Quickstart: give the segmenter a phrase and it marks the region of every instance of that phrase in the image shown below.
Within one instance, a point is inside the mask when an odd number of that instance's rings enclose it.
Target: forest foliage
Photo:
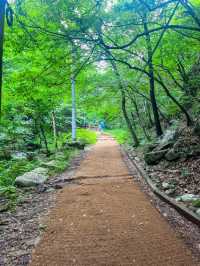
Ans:
[[[96,126],[98,122],[103,119],[109,129],[120,128],[125,130],[113,132],[122,142],[131,137],[132,144],[136,146],[150,142],[158,136],[162,135],[166,128],[176,120],[183,120],[189,127],[197,120],[200,112],[199,106],[200,66],[200,4],[198,0],[98,0],[16,0],[9,3],[13,16],[13,21],[12,25],[5,24],[3,68],[3,80],[0,144],[1,149],[0,156],[4,161],[9,159],[12,151],[25,151],[38,148],[48,155],[64,144],[69,138],[71,127],[71,77],[76,80],[77,127]],[[78,137],[86,139],[90,143],[95,143],[95,137],[82,132]]]

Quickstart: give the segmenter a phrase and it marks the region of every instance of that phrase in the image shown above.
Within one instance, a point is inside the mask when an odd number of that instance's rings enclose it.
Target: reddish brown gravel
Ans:
[[[102,136],[97,143],[89,153],[74,176],[75,183],[64,188],[60,193],[58,197],[56,206],[49,216],[46,221],[47,227],[42,239],[36,248],[33,252],[33,257],[30,266],[124,266],[130,265],[141,266],[187,266],[200,265],[192,257],[190,250],[188,250],[180,238],[152,205],[143,193],[133,181],[126,166],[122,160],[119,148],[115,141],[108,137]]]

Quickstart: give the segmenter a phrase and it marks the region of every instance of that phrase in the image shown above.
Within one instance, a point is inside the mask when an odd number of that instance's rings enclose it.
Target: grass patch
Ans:
[[[129,133],[128,130],[122,129],[113,129],[111,130],[106,130],[107,134],[108,133],[116,139],[119,144],[123,144],[127,143],[131,144],[131,138]]]
[[[96,132],[89,129],[82,128],[78,128],[77,131],[77,138],[81,143],[81,141],[85,143],[86,144],[95,144],[97,141],[97,134]]]
[[[86,145],[95,144],[97,140],[97,134],[96,132],[89,129],[83,128],[77,128],[77,141],[79,141],[86,144]],[[67,142],[71,142],[72,140],[71,132],[69,133],[63,133],[61,136],[60,134],[59,143],[61,145]]]

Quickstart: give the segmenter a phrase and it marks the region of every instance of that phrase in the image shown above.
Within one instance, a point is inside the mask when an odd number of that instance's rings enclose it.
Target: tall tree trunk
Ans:
[[[46,153],[48,156],[50,153],[48,147],[47,139],[46,136],[43,125],[42,124],[42,120],[40,124],[40,129],[43,139],[45,145]]]
[[[150,136],[147,134],[144,123],[143,122],[143,121],[140,116],[140,112],[139,112],[136,100],[137,99],[132,99],[132,101],[134,105],[135,109],[138,119],[140,126],[142,129],[147,140],[150,140]],[[133,97],[135,98],[135,96]]]
[[[57,138],[57,131],[56,124],[55,113],[56,112],[52,111],[52,125],[53,131],[54,141],[54,145],[56,151],[58,149]]]
[[[153,51],[152,49],[150,35],[148,31],[147,19],[146,15],[145,15],[143,23],[144,23],[144,30],[146,38],[147,49],[148,59],[148,68],[149,76],[150,94],[150,98],[153,112],[155,125],[156,131],[157,136],[161,136],[163,134],[160,121],[159,115],[156,98],[155,95],[155,87],[154,76],[153,57]]]
[[[127,125],[130,131],[132,138],[134,142],[134,146],[136,146],[137,147],[139,145],[139,141],[136,134],[134,129],[128,116],[128,114],[126,110],[126,100],[124,88],[122,82],[121,77],[119,73],[116,65],[114,61],[111,61],[111,64],[114,72],[116,76],[119,83],[119,87],[121,92],[122,98],[121,104],[122,108],[122,111]],[[109,56],[109,51],[108,54]]]
[[[42,139],[40,129],[38,126],[38,119],[33,117],[34,123],[35,139],[38,135],[39,137],[39,142],[42,148]]]
[[[139,141],[135,132],[133,128],[130,120],[127,113],[126,108],[126,99],[124,90],[121,90],[122,100],[121,105],[122,103],[122,109],[125,120],[127,125],[129,129],[134,142],[134,146],[138,147],[137,146],[139,145]]]
[[[130,112],[132,120],[130,120],[131,122],[132,127],[133,127],[135,133],[137,131],[137,127],[135,122],[134,124],[135,119],[134,114],[133,112]]]
[[[145,99],[145,110],[148,118],[149,124],[148,124],[150,128],[154,125],[154,123],[152,119],[151,112],[151,107],[149,103],[149,101],[148,103]]]
[[[167,96],[178,106],[185,116],[186,117],[187,125],[187,126],[191,126],[193,123],[193,121],[186,109],[182,106],[170,92],[166,86],[165,85],[161,78],[160,74],[159,76],[159,80],[158,80],[160,84],[164,90]]]

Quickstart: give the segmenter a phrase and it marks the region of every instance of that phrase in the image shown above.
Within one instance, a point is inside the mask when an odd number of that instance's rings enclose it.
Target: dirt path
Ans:
[[[190,252],[185,246],[180,238],[178,237],[145,196],[134,183],[121,157],[118,145],[111,139],[104,136],[98,142],[89,153],[74,176],[77,183],[64,188],[58,196],[56,208],[51,212],[47,222],[47,229],[43,236],[42,240],[37,247],[33,254],[33,260],[30,266],[69,266],[73,265],[78,266],[124,266],[128,265],[143,266],[174,266],[184,266],[200,265],[195,263]]]

